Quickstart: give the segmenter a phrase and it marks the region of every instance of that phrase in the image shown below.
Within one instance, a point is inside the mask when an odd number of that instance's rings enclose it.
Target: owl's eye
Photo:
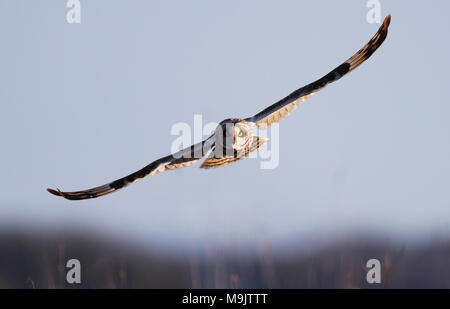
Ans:
[[[244,135],[243,131],[241,129],[238,134],[238,137],[243,137]]]

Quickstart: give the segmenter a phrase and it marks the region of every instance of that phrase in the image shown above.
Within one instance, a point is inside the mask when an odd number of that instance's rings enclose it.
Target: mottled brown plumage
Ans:
[[[223,166],[229,165],[239,160],[241,160],[249,156],[250,153],[256,151],[266,143],[268,139],[258,136],[252,136],[250,143],[246,144],[244,148],[239,151],[235,151],[233,156],[229,156],[213,149],[207,159],[204,160],[200,167],[200,168],[209,169],[217,168]]]

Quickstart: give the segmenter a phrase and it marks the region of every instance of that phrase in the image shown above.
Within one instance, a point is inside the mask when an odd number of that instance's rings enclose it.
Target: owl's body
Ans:
[[[211,169],[231,164],[248,156],[252,152],[257,150],[267,142],[267,139],[259,136],[254,136],[252,130],[254,123],[241,119],[235,118],[231,118],[222,121],[217,127],[213,136],[215,143],[215,145],[207,159],[202,164],[199,168]]]
[[[166,170],[171,170],[188,166],[193,164],[209,153],[206,159],[200,167],[206,169],[215,168],[231,164],[246,157],[252,152],[257,150],[266,143],[267,139],[253,135],[252,127],[256,126],[265,129],[285,118],[303,102],[332,82],[336,81],[356,68],[371,56],[381,45],[387,36],[391,18],[388,14],[378,31],[366,45],[346,61],[321,78],[303,87],[296,90],[286,97],[268,107],[254,116],[245,119],[233,118],[223,120],[217,127],[213,135],[201,142],[184,149],[176,153],[159,159],[151,163],[140,170],[122,178],[101,186],[86,190],[71,192],[63,192],[59,190],[47,189],[50,193],[72,200],[79,200],[99,197],[116,191],[143,178],[155,175]]]

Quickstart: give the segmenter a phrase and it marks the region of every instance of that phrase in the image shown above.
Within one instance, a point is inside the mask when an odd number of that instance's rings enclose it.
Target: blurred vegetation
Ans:
[[[0,288],[450,288],[450,242],[437,241],[427,246],[409,248],[373,241],[350,241],[346,243],[334,244],[322,249],[313,251],[294,249],[284,254],[275,253],[268,245],[264,246],[257,252],[238,252],[234,250],[217,250],[197,249],[183,255],[168,254],[160,250],[146,249],[105,238],[81,233],[40,234],[32,231],[22,232],[8,230],[0,232]],[[382,262],[382,284],[367,284],[366,279],[366,262],[374,257]],[[82,283],[71,285],[66,282],[66,270],[65,263],[72,258],[80,260],[82,267]]]

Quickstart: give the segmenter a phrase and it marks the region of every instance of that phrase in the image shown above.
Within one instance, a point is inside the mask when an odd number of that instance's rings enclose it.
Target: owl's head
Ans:
[[[233,130],[234,138],[234,142],[233,146],[234,150],[239,150],[243,148],[249,143],[252,136],[252,130],[250,125],[244,122],[239,122],[234,125]]]
[[[237,119],[228,119],[221,122],[217,128],[215,132],[216,142],[216,147],[221,147],[225,150],[229,150],[238,151],[242,149],[250,142],[252,135],[252,131],[251,124],[245,121]]]

